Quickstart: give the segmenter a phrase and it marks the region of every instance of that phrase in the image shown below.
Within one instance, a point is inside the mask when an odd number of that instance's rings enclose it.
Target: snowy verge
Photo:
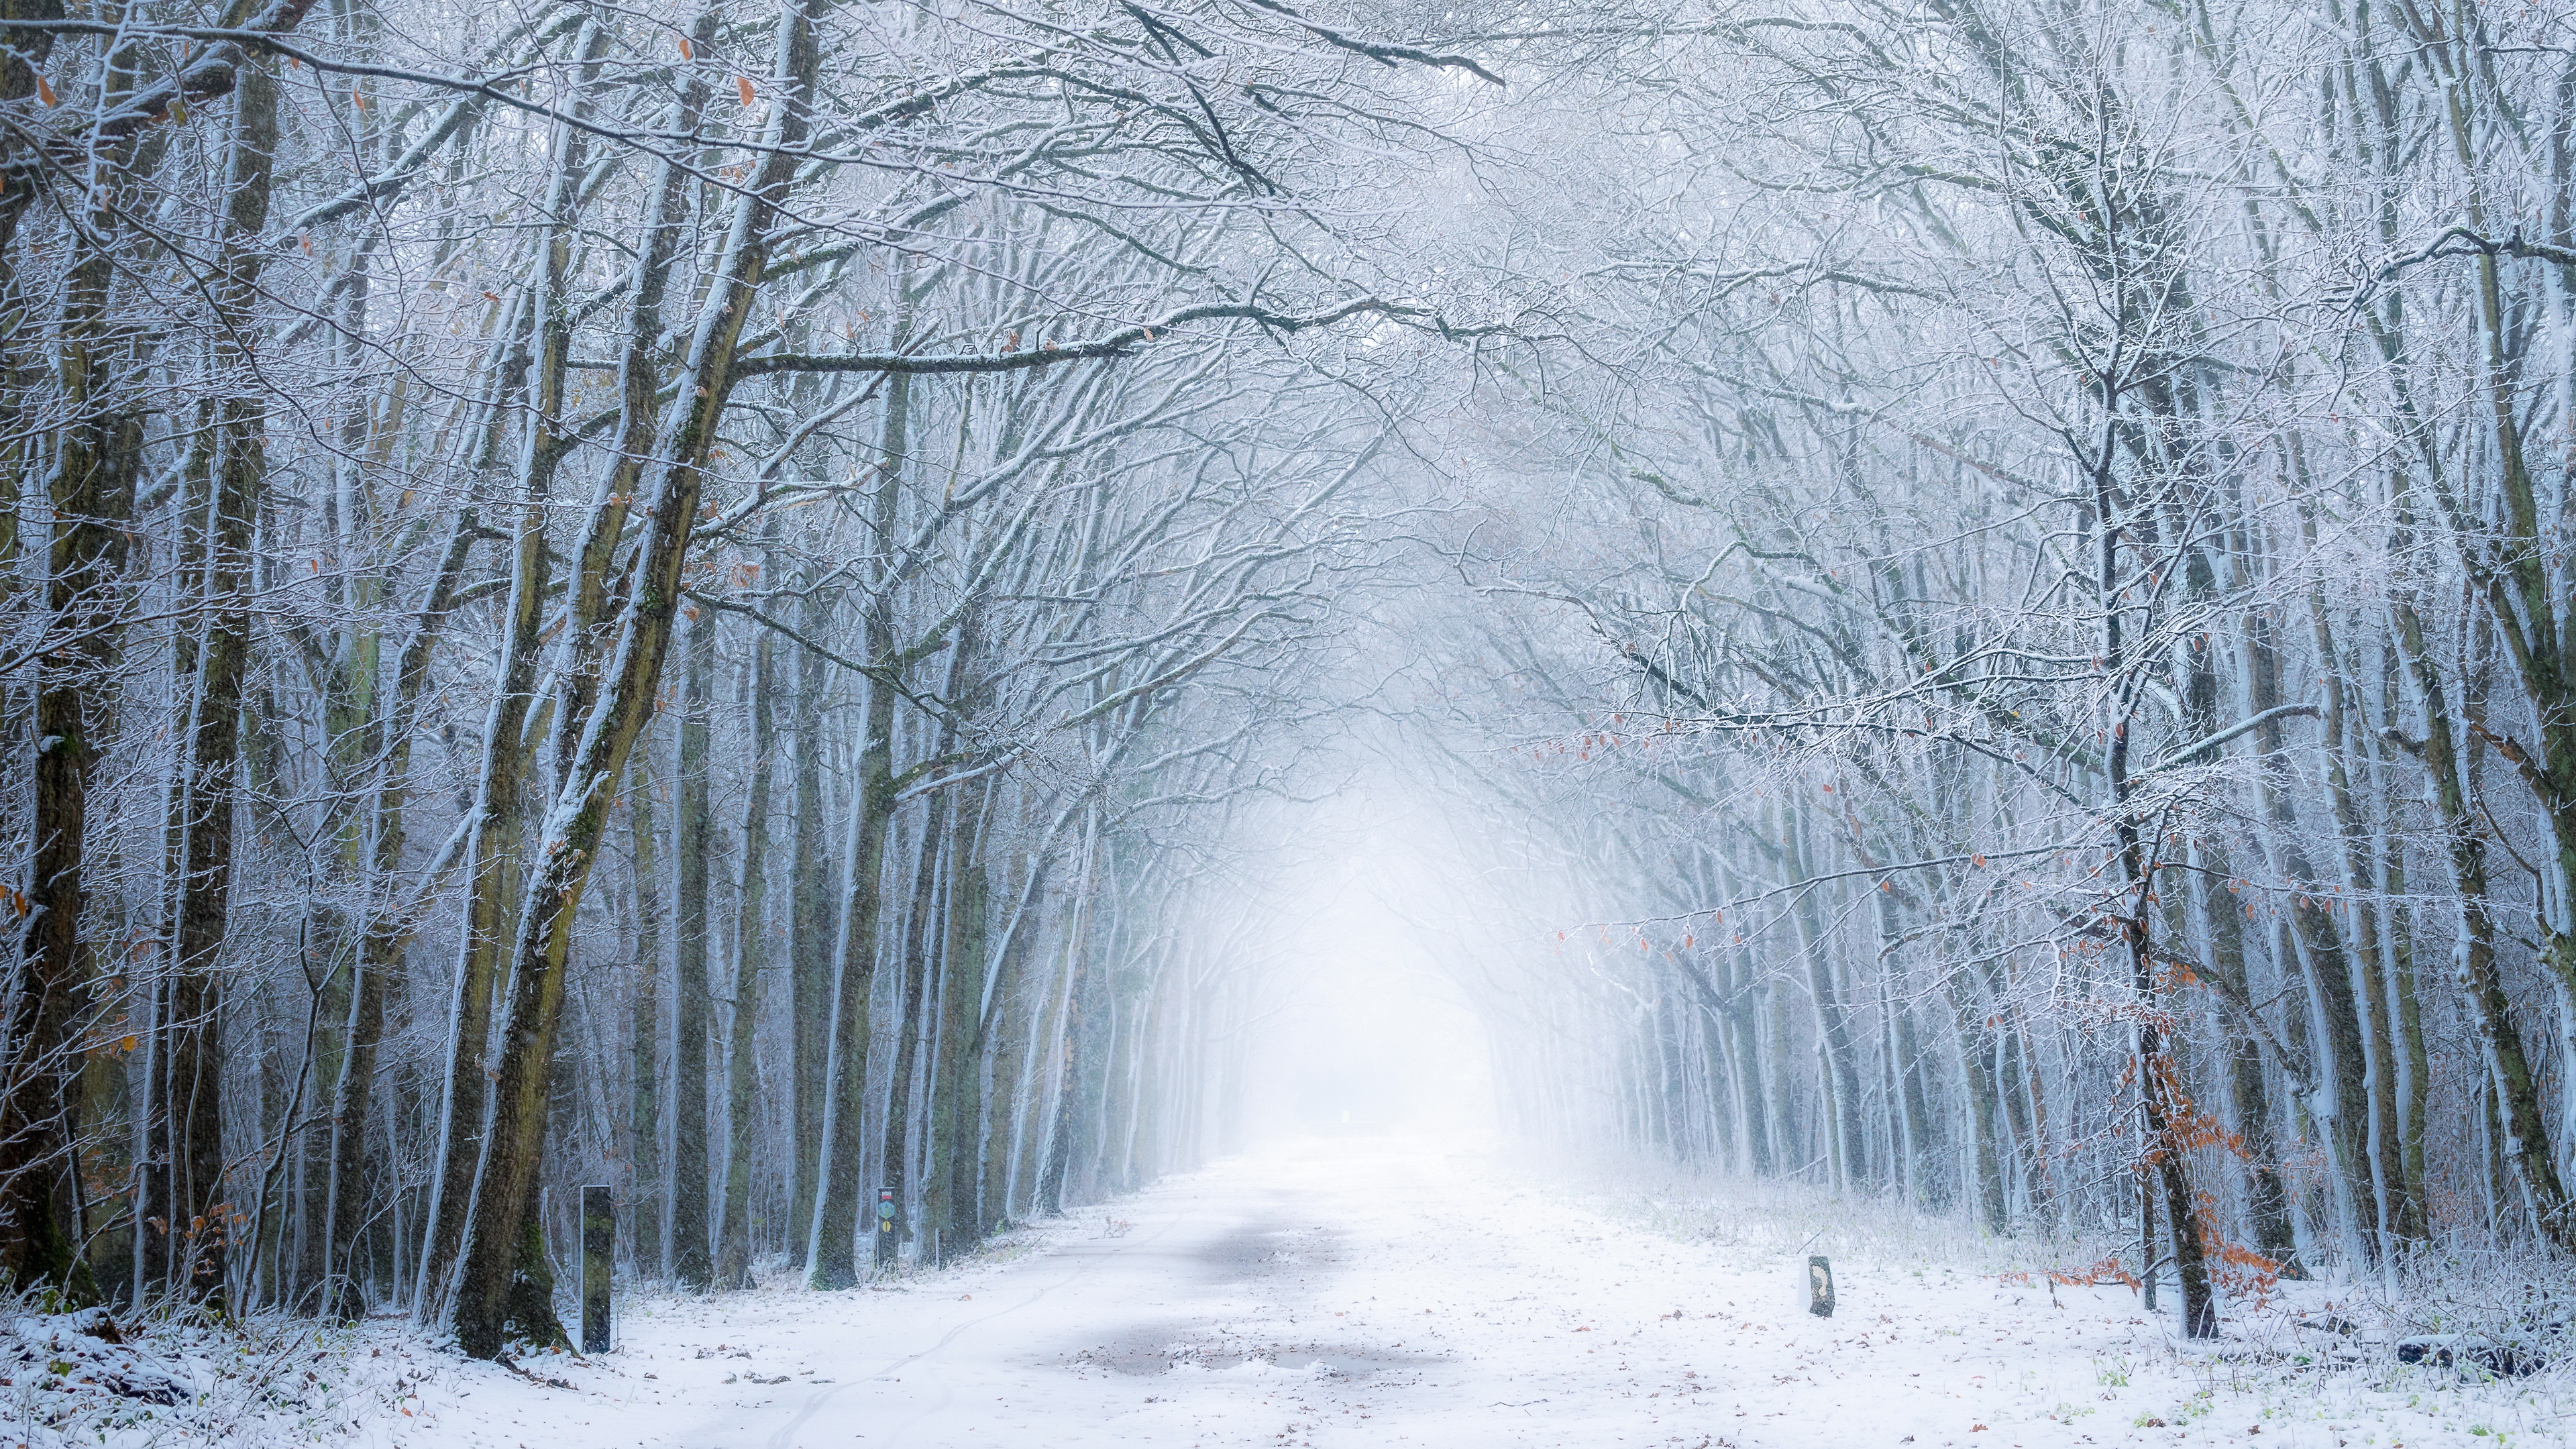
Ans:
[[[415,1384],[440,1356],[412,1353],[393,1324],[350,1327],[267,1315],[229,1323],[193,1315],[138,1317],[101,1310],[52,1314],[24,1297],[0,1301],[0,1449],[71,1449],[71,1445],[120,1449],[209,1444],[337,1443],[404,1413]]]
[[[1677,1173],[1669,1168],[1589,1162],[1578,1169],[1594,1190],[1569,1195],[1604,1222],[1683,1243],[1707,1244],[1734,1261],[1775,1263],[1782,1309],[1805,1306],[1805,1254],[1830,1256],[1841,1297],[1836,1319],[2022,1350],[2017,1378],[2033,1382],[2041,1362],[2083,1352],[2095,1389],[2043,1407],[2031,1394],[2004,1394],[2051,1422],[2085,1428],[2077,1442],[2163,1442],[2301,1432],[2301,1441],[2333,1446],[2576,1445],[2576,1279],[2544,1256],[2458,1249],[2428,1251],[2386,1278],[2233,1281],[2216,1342],[2192,1343],[2178,1336],[2171,1279],[2162,1286],[2161,1313],[2146,1312],[2137,1289],[2099,1271],[2128,1244],[2121,1241],[1983,1236],[1964,1220],[1800,1183]],[[2117,1346],[2085,1346],[2091,1322],[2131,1330]]]

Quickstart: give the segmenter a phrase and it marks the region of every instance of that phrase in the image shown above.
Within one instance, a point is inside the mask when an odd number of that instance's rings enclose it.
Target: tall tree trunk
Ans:
[[[2377,1262],[2378,1235],[2362,1233],[2363,1212],[2371,1205],[2369,1059],[2346,936],[2329,908],[2325,882],[2307,856],[2286,772],[2283,729],[2273,722],[2253,731],[2262,796],[2274,833],[2279,872],[2292,891],[2285,967],[2294,963],[2305,985],[2309,1018],[2325,1033],[2325,1080],[2314,1108],[2327,1124],[2336,1217],[2341,1237],[2367,1262]],[[2280,705],[2279,657],[2268,628],[2259,618],[2248,621],[2246,632],[2251,714],[2258,716]]]
[[[673,1098],[671,1232],[674,1276],[683,1287],[704,1292],[713,1282],[710,1236],[707,1054],[711,1032],[707,942],[712,824],[708,757],[710,694],[715,652],[716,614],[702,607],[687,630],[687,662],[680,699],[676,767],[677,810],[673,832],[673,958],[676,995],[670,1088]]]
[[[697,171],[682,159],[666,157],[657,167],[648,232],[628,277],[631,298],[619,371],[620,414],[613,463],[595,499],[579,552],[562,648],[577,665],[558,681],[558,777],[568,781],[581,763],[569,720],[596,716],[598,680],[582,660],[626,650],[622,641],[613,641],[610,590],[613,558],[661,440],[662,414],[658,396],[666,303]],[[635,1249],[638,1270],[658,1279],[671,1272],[671,1186],[663,1146],[660,1056],[663,884],[655,861],[649,749],[639,767],[630,820],[635,888],[639,897],[633,1059],[635,1079],[629,1117],[635,1140]],[[688,68],[667,115],[674,131],[696,126],[709,92],[704,66]],[[716,6],[701,7],[691,32],[692,52],[711,49],[718,22]],[[628,604],[676,605],[674,600],[628,600]],[[703,367],[710,359],[693,352],[691,366]],[[656,657],[651,684],[658,685],[660,662]],[[663,623],[656,609],[645,622]]]
[[[1991,1047],[1979,1023],[1983,1020],[1967,969],[1946,972],[1945,987],[1968,1112],[1970,1150],[1962,1162],[1963,1192],[1976,1203],[1979,1226],[1988,1234],[2001,1234],[2007,1227],[2008,1207],[1999,1137],[1999,1097]]]
[[[1747,1169],[1756,1176],[1767,1177],[1779,1172],[1774,1090],[1762,1058],[1760,992],[1750,963],[1743,960],[1741,953],[1729,947],[1715,954],[1725,971],[1728,1004],[1725,1024],[1732,1043],[1737,1094],[1744,1118]]]
[[[5,1063],[0,1061],[0,1273],[19,1283],[53,1283],[83,1301],[97,1292],[80,1252],[78,1154],[84,1072],[83,1021],[92,970],[81,928],[86,899],[88,793],[109,729],[107,675],[117,654],[124,561],[140,457],[141,421],[130,393],[132,341],[115,324],[111,310],[120,212],[130,145],[120,140],[101,149],[97,193],[80,199],[56,341],[57,429],[47,491],[53,519],[44,568],[45,626],[53,642],[36,660],[31,848],[15,980],[9,984]],[[103,109],[132,87],[134,54],[121,45],[107,57]],[[30,335],[13,255],[0,254],[11,271],[0,283],[15,337]],[[0,237],[10,237],[34,186],[14,185],[0,202]],[[35,79],[13,52],[4,74],[11,92]]]
[[[787,1245],[790,1267],[805,1267],[824,1124],[824,1073],[831,1042],[831,928],[822,762],[825,745],[825,660],[810,648],[798,655],[795,722],[794,833],[790,866],[791,1129],[793,1133],[793,1171],[790,1177]],[[801,629],[808,639],[819,637],[827,609],[818,590],[807,580]]]
[[[977,1216],[989,1233],[1011,1221],[1020,1198],[1015,1197],[1023,1145],[1029,1138],[1029,1098],[1044,1075],[1039,1059],[1054,1027],[1053,1017],[1060,994],[1047,980],[1031,984],[1032,939],[1036,932],[1016,915],[998,947],[997,978],[978,1030],[991,1037],[990,1079],[980,1127],[981,1159]],[[1032,860],[1024,886],[1036,881],[1044,862]]]
[[[896,694],[892,679],[868,680],[848,864],[838,943],[825,1091],[825,1111],[807,1256],[809,1286],[819,1290],[852,1287],[858,1282],[855,1256],[865,1147],[863,1120],[868,1075],[869,1011],[880,947],[885,845],[895,799],[893,748]],[[892,537],[908,435],[909,380],[900,373],[888,383],[874,518],[878,537]],[[893,601],[882,586],[864,601],[862,623],[866,660],[881,668],[894,657]]]
[[[247,1216],[228,1202],[224,1181],[220,955],[227,935],[241,772],[239,749],[251,630],[252,546],[266,470],[263,400],[246,388],[218,401],[216,458],[203,593],[206,621],[189,724],[191,803],[185,824],[171,991],[168,1099],[173,1113],[170,1221],[189,1238],[171,1275],[196,1297],[213,1298],[222,1292],[230,1222]],[[255,306],[278,128],[275,83],[262,67],[246,67],[238,90],[232,151],[225,312],[246,320]],[[228,370],[252,367],[247,348],[231,341],[218,350]]]
[[[635,906],[634,1011],[630,1044],[629,1136],[632,1143],[629,1226],[632,1256],[640,1276],[657,1279],[668,1275],[666,1240],[668,1195],[661,1151],[660,1034],[663,955],[660,926],[662,906],[652,806],[653,779],[647,764],[639,762],[629,797],[629,823]]]
[[[896,1267],[901,1245],[914,1237],[910,1206],[913,1185],[914,1120],[920,1107],[914,1088],[924,1065],[922,1050],[931,1028],[929,988],[933,973],[932,950],[941,937],[938,899],[946,801],[935,798],[925,801],[908,912],[903,929],[904,942],[896,1010],[889,1026],[895,1050],[889,1082],[880,1167],[882,1186],[891,1191],[892,1216],[880,1205],[874,1224],[874,1263],[881,1272]]]
[[[986,1234],[977,1182],[983,1156],[978,1135],[985,1113],[983,1088],[994,1043],[986,1029],[988,877],[981,844],[989,788],[981,781],[964,784],[950,838],[949,882],[945,918],[947,937],[940,953],[943,970],[938,1052],[939,1074],[932,1100],[932,1164],[924,1212],[943,1261],[971,1250]]]
[[[51,653],[36,691],[33,830],[35,840],[7,1038],[10,1051],[0,1101],[0,1271],[16,1282],[61,1284],[83,1298],[92,1293],[78,1255],[74,1173],[83,1047],[79,1038],[91,969],[80,927],[85,900],[83,838],[88,828],[87,793],[101,752],[90,726],[104,727],[104,703],[93,690],[108,662],[108,634],[91,617],[116,607],[111,595],[120,566],[123,503],[111,463],[84,459],[56,474],[54,537],[48,561],[48,603],[59,632],[89,628],[89,638]]]
[[[2106,678],[2119,682],[2113,696],[2106,757],[2114,840],[2126,896],[2123,912],[2113,918],[2129,957],[2132,988],[2139,1006],[2133,1059],[2139,1094],[2144,1151],[2137,1165],[2142,1187],[2160,1184],[2182,1294],[2181,1319],[2186,1338],[2215,1337],[2218,1323],[2196,1198],[2189,1177],[2187,1119],[2193,1111],[2181,1069],[2166,1044],[2162,1020],[2166,1007],[2153,959],[2155,879],[2131,797],[2128,760],[2135,688],[2125,635],[2121,562],[2123,527],[2111,484],[2108,444],[2094,464],[2091,525],[2098,554],[2097,596],[2102,622],[2102,665]],[[2142,1210],[2142,1227],[2151,1230],[2153,1211]],[[2152,1281],[2152,1259],[2144,1266]]]
[[[891,1083],[882,1176],[894,1192],[895,1215],[890,1235],[880,1221],[878,1266],[891,1268],[896,1245],[916,1239],[911,1210],[916,1185],[925,1204],[938,1196],[931,1176],[942,1160],[940,1091],[947,1078],[940,1057],[940,1024],[947,1011],[938,985],[953,929],[944,913],[952,903],[954,876],[945,857],[949,820],[966,809],[953,788],[926,797],[906,938],[902,1006],[893,1024],[899,1043]],[[908,775],[946,769],[956,749],[959,712],[968,705],[963,686],[971,655],[963,643],[952,649],[942,694],[950,703],[920,763]],[[920,1077],[920,1098],[914,1098],[915,1077]],[[916,1248],[917,1260],[930,1249]],[[921,1176],[913,1178],[916,1157]]]
[[[755,1039],[766,961],[766,863],[775,736],[771,697],[774,686],[772,645],[766,630],[754,640],[749,695],[752,774],[744,816],[741,873],[734,953],[736,967],[728,1012],[727,1091],[728,1120],[724,1209],[716,1271],[717,1286],[728,1290],[752,1287],[751,1201],[753,1129],[758,1090]],[[774,569],[778,556],[773,548],[765,566]],[[774,514],[769,534],[775,538]]]
[[[1795,913],[1800,947],[1827,1072],[1822,1078],[1836,1187],[1868,1187],[1874,1180],[1868,1156],[1863,1114],[1859,1050],[1851,1025],[1851,1011],[1836,983],[1815,890],[1798,892]],[[1803,812],[1785,811],[1783,823],[1800,876],[1815,877]]]
[[[2425,1149],[2431,1077],[2414,956],[2414,910],[2405,904],[2407,873],[2396,838],[2384,821],[2375,853],[2380,873],[2378,892],[2386,903],[2381,924],[2388,943],[2383,955],[2387,975],[2384,986],[2395,1014],[2401,1079],[2399,1113],[2401,1192],[2397,1210],[2401,1234],[2411,1239],[2423,1239],[2431,1232]]]
[[[515,889],[527,762],[524,737],[537,683],[548,569],[545,530],[549,469],[540,467],[520,473],[522,491],[514,527],[503,639],[484,729],[475,797],[469,812],[466,897],[442,1083],[432,1187],[425,1214],[420,1267],[415,1276],[415,1319],[438,1323],[447,1314],[467,1225],[473,1184],[487,1131],[486,1052]],[[533,360],[524,341],[510,348],[495,394],[504,400],[522,394]],[[535,333],[547,307],[523,290],[512,334]]]
[[[2257,1251],[2281,1266],[2285,1277],[2304,1278],[2307,1272],[2298,1260],[2288,1192],[2282,1173],[2282,1140],[2260,1051],[2250,1030],[2227,1031],[2227,1083],[2247,1176],[2248,1210]],[[2233,863],[2222,851],[2204,850],[2197,855],[2193,894],[2209,949],[2208,969],[2244,1004],[2236,1009],[2251,1013],[2254,996],[2246,985],[2247,962],[2239,900],[2228,885],[2236,879]]]

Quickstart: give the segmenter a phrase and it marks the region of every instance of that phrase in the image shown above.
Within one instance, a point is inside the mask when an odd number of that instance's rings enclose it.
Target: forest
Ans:
[[[0,901],[0,1288],[61,1308],[408,1322],[480,1359],[567,1341],[580,1186],[614,1187],[624,1275],[705,1295],[785,1278],[820,1292],[972,1256],[990,1240],[1241,1146],[1248,1053],[1302,968],[1283,954],[1316,802],[1364,795],[1401,822],[1415,863],[1385,880],[1485,1033],[1509,1135],[1899,1205],[1981,1234],[2077,1245],[2198,1339],[2248,1295],[2323,1274],[2388,1288],[2499,1261],[2536,1284],[2576,1250],[2576,6],[2437,0],[707,0],[608,7],[589,0],[0,0]]]

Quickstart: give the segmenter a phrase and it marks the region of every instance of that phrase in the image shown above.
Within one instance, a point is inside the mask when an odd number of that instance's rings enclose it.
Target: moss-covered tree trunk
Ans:
[[[672,839],[674,1001],[675,1009],[670,1080],[672,1131],[670,1213],[673,1275],[682,1286],[702,1292],[713,1285],[709,1211],[708,1052],[712,1024],[707,946],[712,815],[709,772],[709,709],[715,650],[715,613],[701,608],[687,631],[687,661],[679,700],[678,745],[675,769],[676,815]]]

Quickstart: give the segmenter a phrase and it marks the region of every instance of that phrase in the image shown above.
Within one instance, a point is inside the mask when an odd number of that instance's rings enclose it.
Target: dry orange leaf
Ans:
[[[755,103],[755,93],[753,84],[748,77],[738,76],[736,82],[742,105],[747,109]]]

